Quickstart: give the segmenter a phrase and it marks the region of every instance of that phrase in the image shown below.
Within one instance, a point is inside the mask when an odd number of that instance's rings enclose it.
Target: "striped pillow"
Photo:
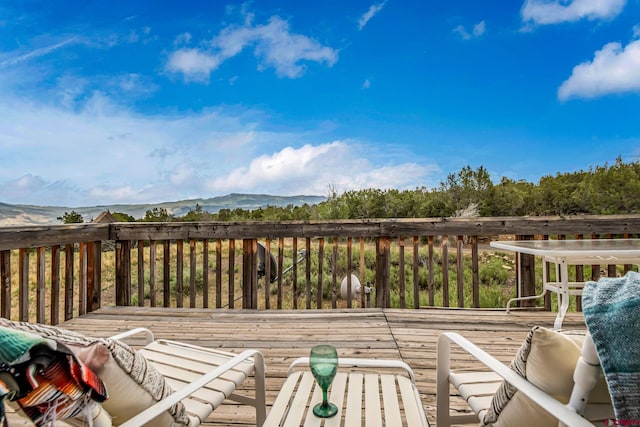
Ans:
[[[531,329],[511,363],[511,369],[545,392],[564,403],[568,402],[573,386],[573,373],[579,357],[585,334],[581,331],[561,332],[538,326]],[[494,396],[491,404],[483,419],[482,425],[498,427],[508,426],[529,427],[557,427],[558,420],[536,404],[510,384],[504,381]],[[607,387],[602,376],[588,400],[593,403],[609,403],[610,399]]]

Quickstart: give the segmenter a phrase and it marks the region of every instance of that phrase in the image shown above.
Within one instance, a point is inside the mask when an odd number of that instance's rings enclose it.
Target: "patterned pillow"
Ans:
[[[106,389],[102,381],[63,344],[30,332],[0,326],[0,401],[0,424],[5,425],[2,415],[5,403],[11,402],[10,406],[14,408],[36,425],[46,425],[51,420],[64,420],[76,418],[86,420],[101,412],[100,405],[108,396]],[[110,426],[112,422],[108,421],[102,426]]]
[[[510,365],[511,369],[545,392],[564,403],[568,403],[573,387],[573,373],[581,352],[582,343],[584,339],[584,332],[560,332],[536,326],[531,329]],[[516,425],[520,427],[557,427],[558,420],[507,382],[503,382],[494,396],[491,404],[483,419],[482,425],[499,427]],[[589,397],[589,403],[610,403],[610,398],[604,377],[601,377]]]
[[[40,324],[12,321],[0,318],[0,325],[28,331],[62,343],[71,348],[80,360],[93,370],[103,381],[109,394],[109,399],[101,404],[112,418],[113,424],[117,426],[171,394],[173,390],[166,382],[164,378],[141,354],[125,344],[116,340],[93,338],[62,328]],[[163,427],[168,426],[175,427],[192,425],[183,403],[177,403],[166,412],[153,420],[146,426]]]

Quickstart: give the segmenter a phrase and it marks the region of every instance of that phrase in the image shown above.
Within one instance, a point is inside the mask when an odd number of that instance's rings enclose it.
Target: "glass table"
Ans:
[[[555,280],[550,280],[547,276],[547,269],[543,267],[543,291],[540,295],[512,298],[507,304],[507,312],[512,302],[544,297],[547,292],[556,292],[558,296],[558,314],[554,323],[554,329],[560,329],[568,308],[570,295],[581,295],[585,282],[569,282],[568,265],[632,264],[640,265],[640,239],[599,239],[587,240],[530,240],[508,241],[494,241],[490,243],[491,247],[516,253],[518,257],[522,254],[528,254],[541,257],[545,261],[555,265]],[[520,279],[517,287],[520,289]]]

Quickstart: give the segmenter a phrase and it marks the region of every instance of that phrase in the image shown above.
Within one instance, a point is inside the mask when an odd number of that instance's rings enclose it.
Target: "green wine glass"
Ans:
[[[328,401],[328,389],[334,378],[337,372],[338,364],[338,355],[335,347],[328,344],[322,344],[312,347],[310,355],[310,365],[311,371],[322,390],[323,396],[322,402],[314,406],[313,413],[317,416],[323,418],[328,418],[337,414],[338,410],[336,405]]]

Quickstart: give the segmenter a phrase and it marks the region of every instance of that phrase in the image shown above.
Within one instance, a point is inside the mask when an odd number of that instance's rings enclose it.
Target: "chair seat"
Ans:
[[[265,417],[264,362],[261,353],[254,350],[246,350],[240,354],[202,347],[180,342],[161,339],[154,340],[151,332],[143,328],[137,328],[111,338],[120,340],[138,333],[147,334],[148,343],[138,351],[164,378],[173,389],[174,393],[147,410],[126,422],[123,426],[135,426],[153,416],[171,401],[182,402],[193,426],[202,424],[216,408],[222,404],[225,399],[230,399],[242,404],[248,404],[256,407],[256,425],[261,426]],[[255,398],[235,394],[235,390],[252,374],[255,379]]]
[[[449,377],[450,381],[456,388],[462,397],[468,404],[477,416],[479,420],[483,419],[487,409],[490,407],[493,396],[502,382],[502,378],[494,372],[473,372],[463,371],[461,372],[451,372]]]
[[[219,366],[235,356],[234,354],[217,350],[204,348],[161,339],[147,345],[139,351],[166,379],[170,386],[178,391],[210,370],[212,366]],[[231,396],[235,390],[253,371],[253,364],[248,361],[241,363],[223,374],[182,401],[189,415],[197,418],[202,422],[209,416],[214,409],[221,405],[223,401]]]

